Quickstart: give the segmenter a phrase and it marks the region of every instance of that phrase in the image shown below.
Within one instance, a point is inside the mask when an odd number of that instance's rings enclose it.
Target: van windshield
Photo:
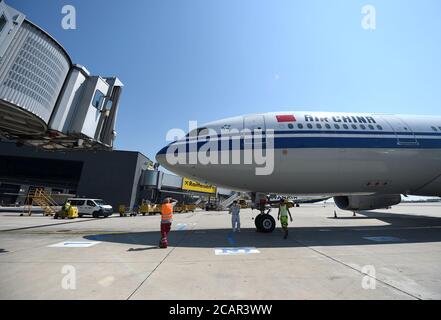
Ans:
[[[94,200],[94,202],[98,205],[106,205],[107,204],[104,200],[98,199],[99,200]]]

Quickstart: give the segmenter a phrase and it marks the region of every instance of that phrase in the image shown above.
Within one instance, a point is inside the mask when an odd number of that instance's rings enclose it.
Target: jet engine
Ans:
[[[337,196],[333,198],[337,207],[343,210],[357,211],[366,210],[372,210],[386,208],[401,203],[401,195],[397,194],[391,195],[380,195],[358,196]]]

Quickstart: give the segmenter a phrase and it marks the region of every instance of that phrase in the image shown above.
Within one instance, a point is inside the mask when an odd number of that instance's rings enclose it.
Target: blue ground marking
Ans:
[[[236,242],[233,237],[233,234],[230,232],[229,234],[228,232],[227,239],[230,244],[230,245],[234,246]]]

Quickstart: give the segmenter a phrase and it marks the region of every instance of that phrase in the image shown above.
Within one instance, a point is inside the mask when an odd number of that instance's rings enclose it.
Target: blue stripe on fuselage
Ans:
[[[440,139],[426,138],[415,138],[418,143],[414,143],[415,139],[413,135],[405,132],[396,133],[392,132],[383,132],[335,131],[294,131],[278,131],[274,132],[274,145],[275,149],[299,148],[378,148],[413,149],[436,149],[441,148],[441,133],[415,133],[416,136],[439,136]],[[328,135],[374,135],[376,137],[340,137],[330,136]],[[187,138],[186,141],[178,141],[178,143],[185,143],[186,153],[189,149],[189,144],[194,144],[195,140],[189,141]],[[206,145],[209,139],[197,142],[197,151],[201,146]],[[233,150],[233,145],[232,138],[239,140],[233,136],[228,141],[228,150]],[[240,138],[240,149],[244,149],[244,139]],[[168,147],[164,147],[158,154],[165,154]],[[297,134],[297,137],[282,137],[287,134]],[[218,150],[221,150],[221,141],[218,139]],[[308,134],[314,134],[317,136],[308,137],[304,137]],[[400,136],[398,141],[396,134]],[[221,136],[215,136],[214,139]],[[260,149],[261,142],[258,146]]]

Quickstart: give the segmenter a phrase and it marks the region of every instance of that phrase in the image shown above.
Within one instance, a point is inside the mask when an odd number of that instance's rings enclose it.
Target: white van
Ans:
[[[84,215],[91,215],[95,218],[98,218],[100,216],[107,217],[113,214],[113,207],[101,199],[76,198],[70,198],[68,200],[72,206],[78,207],[78,216],[81,217]]]

